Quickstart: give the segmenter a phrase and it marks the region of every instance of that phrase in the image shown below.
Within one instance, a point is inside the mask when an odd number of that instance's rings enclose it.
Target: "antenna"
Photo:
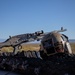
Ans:
[[[57,32],[63,32],[68,30],[66,29],[65,29],[62,27],[61,26],[61,30],[57,30]]]

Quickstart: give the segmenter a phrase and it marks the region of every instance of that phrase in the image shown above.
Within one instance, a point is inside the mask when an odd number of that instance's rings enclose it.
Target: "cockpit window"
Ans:
[[[54,46],[53,39],[50,39],[43,42],[44,49],[46,49],[47,54],[55,53],[56,52]]]
[[[66,35],[62,34],[61,39],[62,37],[63,41],[68,41],[68,37]]]
[[[50,39],[48,40],[43,42],[43,46],[46,47],[51,47],[53,44],[52,39]]]

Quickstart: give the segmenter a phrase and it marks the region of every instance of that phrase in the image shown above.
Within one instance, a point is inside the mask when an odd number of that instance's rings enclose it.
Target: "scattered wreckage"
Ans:
[[[59,33],[67,30],[62,28],[60,29],[62,30],[58,30],[50,32],[45,33],[42,31],[37,31],[39,32],[25,34],[13,36],[8,39],[4,42],[0,43],[0,48],[5,47],[13,46],[12,47],[14,48],[13,53],[8,54],[4,53],[0,54],[0,69],[3,70],[7,70],[10,72],[6,74],[6,75],[10,73],[11,72],[16,72],[21,74],[30,75],[30,74],[33,75],[75,75],[75,55],[73,54],[72,53],[71,47],[70,46],[69,41],[67,36],[63,34],[61,34]],[[22,48],[21,44],[23,43],[27,43],[28,42],[38,40],[36,41],[40,40],[41,38],[40,50],[38,51],[28,51],[24,52],[26,51],[18,52],[16,55],[15,52],[17,46],[19,50],[20,49]]]

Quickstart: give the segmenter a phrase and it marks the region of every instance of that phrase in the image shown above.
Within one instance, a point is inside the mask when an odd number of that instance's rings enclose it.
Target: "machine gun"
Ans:
[[[12,51],[15,52],[17,46],[19,50],[20,49],[22,48],[21,44],[24,43],[25,43],[37,40],[38,41],[44,37],[42,36],[46,36],[46,34],[54,32],[62,32],[67,30],[62,28],[60,29],[62,30],[58,30],[54,31],[45,33],[44,32],[43,30],[35,32],[36,33],[30,33],[24,34],[13,36],[11,37],[10,35],[9,38],[5,41],[0,43],[0,48],[7,47],[11,47],[9,46],[13,47],[14,50]]]

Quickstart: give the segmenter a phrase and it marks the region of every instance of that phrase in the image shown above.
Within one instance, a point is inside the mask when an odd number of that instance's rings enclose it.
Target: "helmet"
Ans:
[[[68,38],[66,35],[62,34],[61,34],[58,32],[52,32],[47,34],[42,38],[41,43],[41,48],[39,49],[43,50],[43,51],[47,56],[52,55],[58,53],[70,53],[71,54],[72,53],[71,48],[69,43]]]

